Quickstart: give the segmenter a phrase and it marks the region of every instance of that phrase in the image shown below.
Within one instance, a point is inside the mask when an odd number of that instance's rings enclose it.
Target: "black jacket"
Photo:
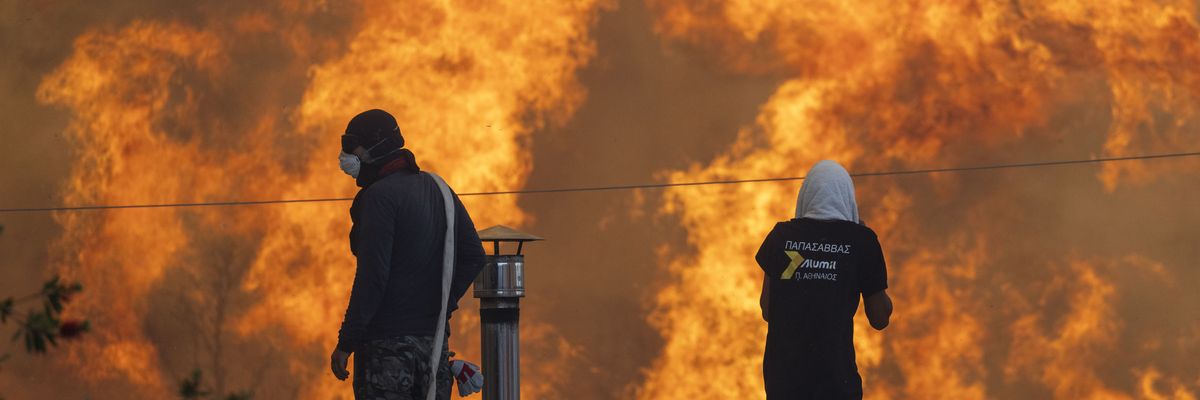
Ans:
[[[423,172],[413,173],[399,172],[382,178],[359,191],[350,209],[353,226],[350,235],[351,250],[357,259],[357,268],[349,303],[339,334],[338,348],[350,352],[356,351],[368,340],[406,335],[431,336],[435,334],[440,301],[444,242],[446,225],[443,197],[433,177]],[[485,253],[471,218],[455,193],[455,268],[448,301],[447,318],[457,308],[457,304],[485,263]]]

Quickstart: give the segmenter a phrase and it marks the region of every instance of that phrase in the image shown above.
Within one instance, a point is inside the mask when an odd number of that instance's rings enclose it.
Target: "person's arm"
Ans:
[[[448,309],[448,313],[453,312],[457,307],[458,302],[476,278],[486,262],[486,255],[483,249],[482,244],[469,213],[455,194],[454,199],[456,208],[455,243],[455,269],[452,281]]]
[[[770,282],[769,275],[768,277],[764,271],[764,278],[762,288],[762,292],[760,296],[760,306],[763,320],[769,323],[768,314],[769,300]]]
[[[887,276],[886,265],[881,247],[875,234],[872,230],[867,241],[866,252],[861,268],[860,275],[859,288],[863,297],[864,311],[871,326],[877,330],[882,330],[888,326],[893,309],[893,304],[886,291],[887,287]]]
[[[351,354],[360,348],[363,343],[366,327],[380,307],[387,287],[391,266],[396,215],[395,207],[385,199],[369,193],[363,193],[355,202],[351,209],[353,224],[350,237],[353,251],[357,260],[357,268],[349,302],[339,334],[338,349]]]
[[[776,231],[774,227],[764,240],[754,258],[764,273],[764,277],[762,289],[760,296],[760,306],[762,313],[763,320],[769,322],[768,317],[770,294],[769,295],[771,277],[779,272],[774,272],[777,268],[773,265],[778,263],[778,260],[772,260],[783,253],[778,249],[774,252],[770,251],[776,235]]]
[[[884,330],[889,324],[893,308],[892,302],[885,289],[874,294],[864,298],[864,310],[871,326],[877,330]]]

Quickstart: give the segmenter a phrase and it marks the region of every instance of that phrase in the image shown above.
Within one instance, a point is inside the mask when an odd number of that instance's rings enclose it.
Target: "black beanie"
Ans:
[[[351,154],[355,147],[361,146],[365,149],[370,149],[371,157],[379,157],[380,155],[392,153],[396,150],[404,147],[405,141],[398,126],[396,119],[390,114],[380,109],[372,109],[361,113],[352,118],[348,124],[342,140],[343,151]]]

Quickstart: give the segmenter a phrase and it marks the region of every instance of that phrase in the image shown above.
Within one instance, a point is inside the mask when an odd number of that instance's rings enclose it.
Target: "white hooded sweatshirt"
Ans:
[[[806,176],[798,195],[796,211],[796,218],[808,218],[822,220],[843,220],[858,223],[860,220],[856,200],[854,184],[848,172],[837,162],[824,159],[811,168]]]

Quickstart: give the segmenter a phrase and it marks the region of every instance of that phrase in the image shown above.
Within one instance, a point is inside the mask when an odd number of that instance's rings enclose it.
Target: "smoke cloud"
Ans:
[[[395,114],[422,166],[445,176],[458,192],[800,175],[819,159],[836,158],[855,172],[1196,150],[1200,86],[1197,2],[1124,3],[1107,9],[1070,2],[979,2],[953,7],[903,1],[874,3],[734,1],[531,1],[504,5],[427,1],[326,3],[288,0],[276,2],[0,2],[0,138],[13,150],[0,160],[0,205],[6,207],[351,196],[355,189],[333,164],[338,135],[355,113],[378,106]],[[862,216],[882,238],[897,315],[882,334],[856,321],[859,362],[868,398],[1192,398],[1200,388],[1200,369],[1188,356],[1200,350],[1200,296],[1195,293],[1200,194],[1194,159],[857,179]],[[257,398],[350,398],[349,385],[329,377],[326,365],[353,275],[345,203],[0,215],[0,295],[27,293],[52,272],[85,282],[85,291],[67,313],[92,319],[96,331],[43,357],[15,353],[0,371],[0,393],[9,398],[165,398],[196,368],[219,393],[253,390]],[[506,223],[549,239],[527,247],[528,297],[523,300],[523,390],[528,398],[755,398],[761,395],[761,354],[765,331],[756,306],[761,275],[751,257],[773,222],[789,218],[799,182],[650,190],[464,198],[479,228]],[[468,297],[455,317],[453,351],[478,361],[477,305]]]

